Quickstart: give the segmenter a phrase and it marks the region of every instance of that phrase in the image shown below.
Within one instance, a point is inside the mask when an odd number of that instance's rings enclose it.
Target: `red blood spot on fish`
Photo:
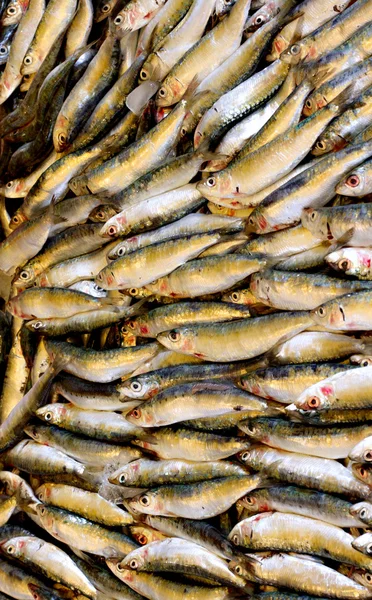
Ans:
[[[368,267],[368,269],[371,265],[371,260],[368,256],[364,255],[362,255],[359,257],[362,265]]]
[[[282,49],[282,44],[279,40],[275,40],[274,43],[274,47],[277,53],[280,54],[281,54],[283,50]]]
[[[333,391],[332,387],[328,386],[322,386],[320,389],[321,392],[326,396],[332,395]]]
[[[311,46],[307,55],[307,58],[315,58],[317,55],[317,50],[315,46]]]
[[[203,359],[205,358],[205,355],[202,353],[194,353],[194,356],[198,358]]]
[[[148,334],[149,332],[149,330],[147,326],[141,326],[140,328],[140,332],[143,334]]]
[[[257,384],[253,384],[255,385],[251,386],[251,393],[255,395],[261,395],[261,389],[259,385]]]
[[[267,220],[261,215],[259,215],[257,220],[259,225],[260,229],[266,229],[267,225]]]

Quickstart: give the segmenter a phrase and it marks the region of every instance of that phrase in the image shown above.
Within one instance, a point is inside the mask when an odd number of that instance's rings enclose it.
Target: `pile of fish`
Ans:
[[[0,297],[0,600],[182,600],[309,600],[315,598],[372,599],[372,135],[372,0],[0,0]]]

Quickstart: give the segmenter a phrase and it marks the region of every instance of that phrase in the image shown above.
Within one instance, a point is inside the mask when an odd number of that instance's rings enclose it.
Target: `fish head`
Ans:
[[[141,317],[136,317],[138,318],[132,318],[126,321],[125,321],[124,325],[130,333],[140,336],[141,335],[147,335],[149,334],[149,330],[144,321]]]
[[[372,519],[372,505],[369,503],[364,501],[353,505],[349,511],[351,515],[357,517],[363,522],[369,524]]]
[[[22,81],[20,87],[20,91],[23,92],[28,91],[34,78],[35,78],[36,73],[31,73],[33,74],[25,74],[22,79]]]
[[[353,463],[352,466],[352,471],[355,476],[358,479],[362,481],[368,485],[371,485],[372,479],[372,473],[368,465],[367,465],[363,463]],[[369,455],[372,451],[366,451]]]
[[[365,533],[360,536],[352,541],[352,545],[355,549],[360,551],[367,555],[372,555],[372,533]]]
[[[206,199],[221,198],[229,198],[238,200],[239,192],[239,187],[234,185],[232,175],[226,170],[211,174],[205,179],[197,184],[196,188]]]
[[[16,1],[10,3],[4,12],[1,19],[1,25],[5,27],[16,23],[20,20],[22,13],[22,4],[20,1]]]
[[[128,421],[133,424],[139,426],[146,427],[153,426],[154,423],[151,411],[147,410],[144,402],[143,404],[135,408],[128,412],[125,416]]]
[[[38,71],[40,65],[42,61],[42,59],[34,48],[29,48],[26,54],[23,59],[22,65],[20,71],[22,76],[32,74]]]
[[[111,0],[103,0],[98,4],[94,20],[95,22],[99,22],[107,18],[110,14],[111,13],[114,6],[114,2]]]
[[[167,78],[162,84],[157,93],[155,98],[157,107],[165,107],[172,106],[178,102],[182,97],[186,90],[182,83],[174,78]]]
[[[297,408],[307,411],[314,411],[323,410],[330,407],[330,404],[336,399],[333,384],[325,380],[324,380],[311,386],[301,393],[297,400],[294,403]]]
[[[349,458],[354,462],[372,463],[372,436],[369,436],[363,440],[353,447],[349,454]]]
[[[116,280],[115,274],[110,264],[103,268],[97,275],[94,280],[96,284],[104,290],[119,289],[117,285]]]
[[[105,223],[100,231],[100,235],[104,237],[110,238],[114,238],[118,236],[118,235],[123,232],[121,231],[122,227],[121,228],[122,224],[121,222],[120,224],[117,216],[116,214],[110,218]]]
[[[55,150],[59,153],[63,152],[67,149],[70,144],[69,136],[68,135],[69,121],[64,115],[60,114],[57,119],[54,127],[53,134],[53,143]]]
[[[311,152],[314,156],[321,156],[328,153],[333,152],[340,150],[346,146],[346,141],[334,132],[332,130],[328,130],[321,135],[318,139],[313,148]]]
[[[63,403],[59,404],[51,404],[44,406],[40,408],[36,411],[36,415],[42,420],[48,423],[53,424],[59,424],[66,414],[67,412],[66,405],[62,404]]]
[[[6,63],[8,59],[9,55],[10,47],[9,41],[8,43],[1,43],[0,46],[0,65]]]
[[[269,509],[267,504],[266,493],[264,489],[262,490],[256,490],[248,494],[241,499],[240,500],[241,505],[247,510],[251,512],[256,513],[266,511]]]
[[[186,327],[183,327],[164,332],[157,336],[158,341],[167,348],[173,351],[178,351],[187,354],[194,354],[195,350],[195,346],[192,333],[190,329]]]
[[[9,223],[10,230],[14,230],[27,221],[28,221],[28,217],[25,214],[21,209],[18,209],[12,217]]]
[[[331,232],[329,231],[327,214],[325,214],[322,210],[318,210],[311,208],[307,208],[302,210],[301,217],[301,221],[302,225],[317,237],[324,240],[333,239]]]
[[[327,105],[327,99],[320,93],[315,92],[309,96],[304,104],[303,113],[306,117],[310,116],[318,110],[323,107]]]
[[[246,221],[246,225],[244,230],[246,234],[253,233],[260,234],[265,233],[269,231],[270,233],[271,228],[267,220],[260,210],[259,208],[255,208],[249,216]]]
[[[345,177],[341,181],[336,188],[336,193],[347,196],[362,196],[368,189],[370,183],[366,180],[366,176],[365,169],[359,168],[354,171],[350,173]]]
[[[299,63],[305,59],[308,54],[308,49],[306,45],[300,41],[299,41],[292,44],[281,53],[280,58],[284,63],[295,65]]]
[[[27,542],[28,536],[18,536],[20,537],[15,537],[8,539],[4,542],[0,542],[0,548],[3,553],[12,557],[17,558],[22,556],[24,552],[23,550]]]
[[[126,398],[127,397],[137,399],[146,399],[150,398],[155,395],[160,391],[161,387],[160,382],[156,376],[145,374],[144,378],[139,377],[130,379],[122,383],[119,390],[120,396]]]
[[[259,564],[259,558],[257,558],[253,555],[246,555],[244,559],[243,558],[235,559],[229,562],[228,567],[231,572],[240,577],[250,580],[254,572],[254,568],[255,564]]]
[[[47,325],[47,322],[46,322],[42,320],[31,320],[26,323],[26,326],[29,330],[37,332],[43,332]]]
[[[128,252],[130,247],[129,246],[126,239],[118,244],[108,252],[107,257],[108,260],[115,260],[123,256]]]
[[[311,311],[311,315],[316,323],[332,330],[341,330],[345,329],[348,320],[346,315],[344,306],[340,298],[328,302]],[[351,331],[352,323],[348,322],[348,325]],[[347,294],[344,298],[346,299],[351,296]]]
[[[269,2],[258,10],[250,17],[246,23],[245,28],[245,32],[252,33],[263,26],[269,21],[277,14],[278,10],[275,6],[277,4],[274,2]]]
[[[140,467],[140,463],[138,461],[134,461],[125,465],[117,470],[108,477],[110,483],[126,486],[136,484],[137,480],[137,474]]]
[[[286,38],[284,34],[284,30],[277,35],[273,41],[270,54],[265,57],[268,62],[273,62],[281,57],[282,53],[287,49],[291,41],[291,40]]]
[[[99,222],[106,223],[110,219],[117,214],[118,211],[114,205],[110,204],[103,204],[94,208],[89,215],[88,220],[94,222]]]
[[[44,527],[48,529],[52,528],[54,523],[54,519],[52,511],[45,504],[39,503],[41,504],[35,504],[34,508]]]
[[[352,254],[354,254],[354,249],[342,249],[333,252],[326,256],[325,260],[331,267],[337,271],[342,272],[349,275],[353,274],[354,267]]]
[[[155,515],[160,514],[164,509],[164,503],[161,498],[157,492],[153,490],[146,492],[129,500],[128,503],[130,509],[136,511],[140,513],[151,514]]]
[[[163,75],[162,68],[163,62],[159,56],[155,53],[152,53],[145,62],[142,67],[140,71],[139,78],[139,84],[140,84],[146,81],[160,81],[163,79]]]
[[[368,572],[363,569],[357,569],[355,568],[351,570],[350,575],[351,579],[352,579],[361,585],[370,590],[372,590],[372,574]]]
[[[50,498],[52,490],[51,489],[51,484],[42,484],[35,492],[35,494],[40,501],[44,503],[45,502]]]
[[[124,568],[136,571],[141,571],[145,563],[145,558],[148,552],[147,548],[146,547],[140,548],[131,552],[122,560],[121,564]]]
[[[350,362],[353,364],[357,364],[361,367],[365,367],[372,366],[372,356],[360,355],[352,355],[350,358]]]

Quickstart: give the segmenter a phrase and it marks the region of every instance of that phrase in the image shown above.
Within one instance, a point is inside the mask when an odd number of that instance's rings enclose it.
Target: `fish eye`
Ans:
[[[338,263],[338,267],[342,270],[345,271],[345,272],[351,268],[351,262],[347,259],[343,259]]]
[[[138,544],[139,542],[141,545],[145,545],[149,542],[148,541],[147,537],[143,534],[142,534],[137,537]]]
[[[312,108],[312,103],[311,99],[308,99],[305,104],[307,108]]]
[[[253,225],[251,226],[255,225],[255,221],[253,217],[249,217],[248,221],[250,225]]]
[[[15,7],[13,6],[10,7],[9,6],[6,12],[8,16],[9,14],[10,16],[16,14],[17,11]]]
[[[170,332],[169,332],[168,336],[171,341],[175,342],[179,341],[180,337],[180,333],[175,330],[174,330]]]
[[[239,298],[239,294],[237,292],[233,292],[231,295],[231,298],[234,302],[238,302]]]
[[[235,573],[238,575],[241,575],[242,573],[242,569],[240,565],[236,565],[234,571],[235,569]]]
[[[29,55],[27,55],[24,59],[24,61],[23,61],[25,65],[31,65],[33,61],[32,57]]]
[[[246,429],[248,433],[249,434],[254,435],[256,430],[256,428],[252,425],[248,425],[246,428]]]
[[[232,540],[235,545],[239,545],[239,536],[236,534],[235,534],[232,539]]]
[[[144,69],[142,69],[140,73],[140,76],[141,80],[145,80],[148,79],[148,72]]]
[[[116,567],[119,572],[120,570],[120,572],[124,570],[124,566],[120,563],[118,563]]]
[[[361,361],[360,365],[363,367],[371,366],[370,365],[370,361],[367,359],[365,359]]]
[[[265,19],[263,15],[259,15],[259,17],[258,15],[254,21],[255,26],[256,25],[260,25],[264,23],[265,21]]]
[[[44,498],[44,496],[43,492],[39,492],[41,493],[38,493],[38,497],[42,502]]]
[[[367,512],[366,508],[362,508],[360,511],[359,515],[361,519],[365,518],[367,516]]]
[[[371,543],[367,545],[366,550],[368,554],[372,554],[372,543]]]
[[[368,471],[363,467],[362,466],[359,470],[359,473],[362,478],[365,479],[368,477]]]
[[[138,295],[138,288],[131,288],[129,291],[130,295],[134,296]]]
[[[62,133],[58,134],[58,140],[61,144],[65,144],[67,140],[66,135]]]
[[[109,11],[110,9],[110,5],[108,4],[104,4],[101,8],[101,12],[105,13]]]
[[[249,456],[249,452],[244,452],[241,456],[242,461],[246,462],[244,461],[248,460]]]
[[[365,580],[369,583],[371,583],[372,581],[372,575],[368,573],[366,573],[365,576]]]
[[[137,560],[133,559],[132,559],[129,564],[130,568],[132,569],[136,569],[138,568],[138,564]]]
[[[111,236],[112,236],[116,235],[117,231],[117,230],[116,226],[112,225],[108,228],[107,233]]]
[[[160,88],[160,89],[158,93],[160,97],[164,98],[166,95],[166,91],[164,87]]]
[[[116,25],[120,25],[123,21],[123,17],[122,15],[118,15],[114,20],[114,24]]]
[[[25,280],[29,279],[29,273],[25,270],[21,272],[19,277],[24,281],[27,281]]]
[[[326,311],[323,307],[319,307],[317,311],[317,313],[320,317],[324,317],[326,313]]]
[[[314,210],[310,215],[310,218],[313,222],[316,218],[316,213]]]
[[[141,504],[146,507],[147,506],[150,504],[150,500],[148,496],[146,495],[142,495],[140,499],[140,504]]]
[[[248,505],[252,505],[256,502],[255,501],[254,497],[253,497],[248,496],[244,498],[245,503],[250,504]]]
[[[119,256],[123,256],[125,254],[125,250],[124,247],[120,247],[117,252],[118,257]]]
[[[15,546],[11,545],[9,546],[8,546],[6,551],[7,551],[8,554],[14,554],[15,552]]]
[[[5,187],[9,189],[13,187],[14,182],[12,181],[8,181],[10,182],[7,182]],[[0,54],[2,50],[2,47],[0,47]],[[14,221],[14,216],[13,219]]]
[[[216,184],[216,178],[214,177],[209,177],[206,181],[207,186],[210,187],[214,187]]]
[[[364,457],[365,461],[369,462],[372,461],[372,450],[368,450],[364,453]]]
[[[103,211],[101,210],[97,212],[96,215],[99,219],[104,219],[105,217],[105,215]]]
[[[351,187],[353,188],[358,186],[360,183],[360,179],[358,175],[354,174],[353,174],[346,180],[346,184]]]
[[[7,54],[8,50],[6,46],[0,46],[0,54],[4,54],[3,55]]]
[[[182,127],[181,130],[181,136],[183,137],[187,135],[187,129],[184,127]]]
[[[316,148],[317,148],[322,151],[325,150],[326,150],[327,147],[325,142],[323,141],[318,141],[316,144]]]
[[[135,330],[136,326],[136,321],[134,320],[130,320],[127,324],[130,329]]]
[[[130,415],[134,417],[136,419],[140,418],[142,413],[140,409],[135,409],[131,411]]]
[[[49,410],[49,412],[45,413],[44,418],[46,421],[50,421],[52,418],[52,414]]]
[[[46,507],[42,507],[40,510],[40,514],[43,516],[44,516],[46,511],[45,508]]]
[[[318,397],[314,396],[315,397],[310,398],[308,402],[308,405],[312,408],[318,408],[320,405],[320,400]]]
[[[300,52],[300,46],[297,44],[293,44],[290,50],[291,54],[295,56],[299,54]]]
[[[121,483],[125,483],[127,476],[126,474],[122,473],[119,477],[119,482]]]
[[[43,325],[42,321],[37,321],[31,326],[35,329],[38,329],[42,327]]]
[[[142,388],[142,385],[137,381],[133,381],[130,386],[131,390],[135,392],[140,392]]]

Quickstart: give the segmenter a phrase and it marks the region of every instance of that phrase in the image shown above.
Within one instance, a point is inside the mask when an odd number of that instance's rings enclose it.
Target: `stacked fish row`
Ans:
[[[165,0],[0,0],[0,149],[1,202],[0,291],[6,305],[0,316],[0,365],[2,380],[0,410],[0,600],[59,600],[66,598],[122,600],[202,600],[342,598],[346,600],[372,598],[372,267],[372,0]]]

